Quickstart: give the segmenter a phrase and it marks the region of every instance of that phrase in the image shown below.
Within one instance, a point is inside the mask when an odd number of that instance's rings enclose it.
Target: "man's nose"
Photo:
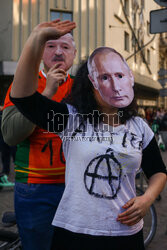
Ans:
[[[62,55],[62,49],[59,47],[57,47],[55,51],[55,54],[58,55]]]
[[[112,89],[113,91],[118,92],[121,90],[119,82],[116,77],[111,77],[111,83]]]

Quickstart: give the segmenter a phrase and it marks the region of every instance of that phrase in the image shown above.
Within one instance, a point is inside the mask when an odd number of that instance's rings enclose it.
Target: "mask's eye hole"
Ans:
[[[101,78],[102,81],[105,81],[109,79],[109,76],[105,75],[102,75]]]
[[[120,74],[116,75],[119,77],[117,78],[121,78],[120,79],[124,76]]]

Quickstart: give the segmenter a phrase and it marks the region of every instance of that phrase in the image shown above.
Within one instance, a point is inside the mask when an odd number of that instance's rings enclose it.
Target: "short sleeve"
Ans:
[[[159,172],[167,174],[166,173],[166,167],[162,159],[162,157],[155,138],[154,136],[153,138],[146,148],[143,151],[141,167],[142,168],[144,172],[147,177],[148,178],[149,178],[154,174],[158,173]]]
[[[142,149],[144,150],[148,145],[153,138],[154,137],[154,133],[153,132],[145,120],[139,117],[135,117],[133,120],[133,124],[135,133],[136,133],[142,137]]]

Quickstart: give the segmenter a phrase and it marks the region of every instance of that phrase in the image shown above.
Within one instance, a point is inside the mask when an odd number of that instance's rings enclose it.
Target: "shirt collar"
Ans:
[[[47,77],[43,70],[41,70],[42,73],[45,78],[47,78]]]

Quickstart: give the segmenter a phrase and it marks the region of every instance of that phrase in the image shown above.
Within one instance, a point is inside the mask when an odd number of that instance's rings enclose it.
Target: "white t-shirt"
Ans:
[[[154,135],[152,131],[144,120],[138,117],[133,118],[126,122],[126,125],[122,125],[115,127],[109,126],[101,123],[99,129],[95,129],[89,122],[80,123],[81,121],[75,110],[72,106],[68,105],[69,113],[69,117],[67,127],[60,135],[63,141],[63,149],[66,161],[66,187],[53,221],[53,225],[64,228],[70,231],[80,233],[94,235],[114,236],[129,235],[135,234],[143,228],[143,220],[132,226],[123,225],[116,220],[117,216],[125,210],[122,207],[127,201],[136,196],[135,191],[135,176],[140,167],[142,156],[142,151],[149,143],[152,139]]]

